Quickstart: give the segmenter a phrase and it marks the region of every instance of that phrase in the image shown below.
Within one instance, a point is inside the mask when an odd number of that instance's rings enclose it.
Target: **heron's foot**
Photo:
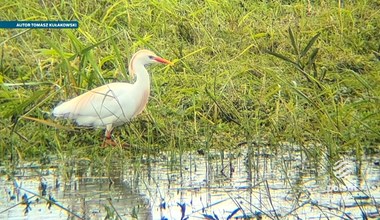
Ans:
[[[102,147],[107,147],[111,146],[112,147],[116,147],[121,146],[122,148],[126,148],[125,149],[130,147],[130,144],[125,142],[123,143],[119,143],[115,141],[111,138],[105,138],[105,140],[103,142]]]
[[[106,137],[103,142],[102,147],[107,147],[111,146],[113,147],[117,146],[117,143],[111,138]]]

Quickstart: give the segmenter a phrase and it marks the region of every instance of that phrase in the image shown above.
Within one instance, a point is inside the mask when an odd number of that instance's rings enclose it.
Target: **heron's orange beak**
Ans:
[[[163,63],[170,65],[174,65],[174,63],[172,63],[172,62],[160,57],[155,57],[154,60],[158,62]]]

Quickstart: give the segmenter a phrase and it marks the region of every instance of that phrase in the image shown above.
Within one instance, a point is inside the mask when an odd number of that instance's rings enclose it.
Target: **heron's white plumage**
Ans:
[[[115,124],[116,126],[124,123],[136,115],[138,109],[136,107],[140,97],[135,93],[131,92],[133,88],[133,84],[125,83],[112,83],[94,89],[59,105],[53,110],[53,114],[57,117],[62,117],[74,119],[78,125],[100,127],[104,127],[108,124]]]
[[[110,135],[113,127],[124,124],[143,111],[148,101],[150,90],[150,77],[144,65],[157,62],[171,64],[170,62],[157,56],[153,52],[146,50],[139,50],[132,58],[129,67],[130,74],[135,74],[137,78],[134,84],[126,83],[112,83],[101,86],[63,103],[54,108],[53,113],[54,116],[67,118],[75,120],[78,125],[97,127],[106,127],[106,136]]]

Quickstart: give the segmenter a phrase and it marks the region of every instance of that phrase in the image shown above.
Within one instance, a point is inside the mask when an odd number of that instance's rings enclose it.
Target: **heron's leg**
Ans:
[[[104,147],[108,145],[115,146],[117,145],[115,141],[113,140],[112,139],[112,131],[113,129],[112,124],[110,124],[106,126],[105,135],[105,140],[103,142],[102,146]]]
[[[112,139],[112,133],[113,129],[112,124],[108,124],[106,127],[105,134],[106,139]]]
[[[112,139],[112,133],[113,129],[112,124],[106,126],[105,137],[104,141],[102,145],[103,147],[110,146],[120,146],[124,148],[128,148],[130,145],[126,143],[119,143],[119,144]]]

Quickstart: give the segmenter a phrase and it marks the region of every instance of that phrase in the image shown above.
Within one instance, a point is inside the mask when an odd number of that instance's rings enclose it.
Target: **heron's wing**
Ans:
[[[129,119],[130,112],[124,112],[129,110],[124,101],[119,100],[120,96],[128,94],[130,92],[131,84],[125,83],[112,83],[94,89],[83,94],[59,105],[53,110],[53,114],[57,117],[62,117],[74,119],[79,125],[96,126],[111,124],[120,119],[120,120]]]

